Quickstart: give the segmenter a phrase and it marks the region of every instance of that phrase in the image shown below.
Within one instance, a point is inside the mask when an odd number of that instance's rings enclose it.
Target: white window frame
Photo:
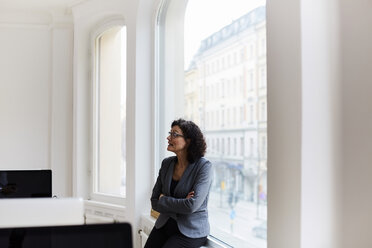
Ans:
[[[178,20],[180,16],[184,16],[187,4],[187,0],[162,0],[158,10],[156,14],[157,18],[155,30],[155,73],[154,112],[155,120],[154,131],[155,135],[154,139],[156,146],[154,147],[155,161],[155,174],[157,174],[160,164],[166,153],[161,148],[165,147],[166,139],[165,140],[167,129],[164,124],[170,124],[177,112],[177,108],[181,107],[168,104],[172,97],[180,99],[183,94],[183,83],[184,78],[183,55],[178,52],[183,50],[183,36],[184,32],[183,21]],[[206,247],[221,248],[228,248],[233,247],[212,236],[209,236]],[[219,118],[219,111],[212,111],[210,115],[211,125],[215,126],[218,121],[214,120]],[[216,138],[215,143],[213,139],[211,146],[216,153],[220,153],[220,139]],[[212,85],[210,98],[215,98],[218,94],[218,87]],[[237,109],[233,107],[232,111],[233,119],[232,124],[235,125],[237,121]],[[206,73],[215,71],[215,62],[211,62],[211,64],[207,66]],[[226,68],[232,66],[231,53],[227,57]],[[233,140],[235,145],[234,150],[234,155],[237,156],[237,141],[235,137]],[[235,88],[235,94],[238,94],[235,77],[231,82]],[[168,14],[167,8],[169,8],[172,1],[172,13]],[[173,94],[175,86],[178,89],[177,94]],[[167,105],[167,111],[159,111],[165,109]],[[174,82],[181,82],[175,85]]]
[[[97,180],[95,171],[97,170],[97,153],[96,149],[97,145],[95,137],[97,134],[98,127],[97,126],[97,115],[96,111],[97,107],[97,84],[98,80],[97,75],[97,70],[98,62],[96,56],[97,49],[96,44],[96,40],[106,31],[114,27],[121,26],[125,26],[125,22],[122,16],[116,16],[107,19],[100,24],[92,31],[90,36],[91,48],[91,59],[92,63],[91,65],[92,71],[91,75],[92,89],[92,104],[91,109],[92,113],[92,117],[91,121],[92,125],[91,138],[92,138],[91,155],[91,177],[89,190],[90,194],[90,200],[108,203],[122,206],[126,204],[126,197],[122,197],[120,196],[103,193],[99,193],[95,192],[96,182]],[[127,171],[126,175],[128,175],[128,167]]]

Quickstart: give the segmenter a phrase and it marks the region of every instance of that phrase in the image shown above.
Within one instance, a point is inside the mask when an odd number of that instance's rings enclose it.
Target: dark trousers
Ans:
[[[191,238],[184,235],[179,231],[177,224],[175,220],[170,217],[167,223],[163,227],[159,229],[153,228],[149,236],[145,245],[145,248],[197,248],[202,246],[206,243],[207,237],[197,238]]]

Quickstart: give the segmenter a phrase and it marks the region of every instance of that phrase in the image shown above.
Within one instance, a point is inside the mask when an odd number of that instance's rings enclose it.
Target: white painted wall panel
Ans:
[[[268,248],[301,248],[301,130],[302,126],[301,119],[302,107],[301,90],[301,49],[300,0],[286,0],[285,3],[277,1],[267,1],[267,43],[268,117],[267,129],[268,133],[268,231]]]
[[[371,228],[372,216],[371,212],[372,206],[372,182],[371,178],[372,174],[372,99],[372,34],[371,30],[372,22],[372,16],[370,12],[372,8],[372,1],[360,0],[349,1],[347,0],[340,0],[341,16],[342,62],[342,67],[343,93],[342,91],[343,105],[342,127],[343,135],[343,182],[342,186],[343,192],[343,200],[342,204],[343,208],[343,224],[342,222],[343,231],[342,248],[356,247],[365,248],[372,247]]]
[[[49,168],[49,120],[50,66],[50,31],[45,28],[36,27],[36,28],[17,27],[13,28],[1,27],[0,32],[0,107],[0,168],[11,168],[15,169],[28,168]]]
[[[73,39],[73,32],[72,25],[60,28],[55,28],[52,32],[52,75],[51,98],[51,167],[53,174],[53,194],[60,196],[72,196],[72,126],[73,122],[72,117],[73,108],[72,91],[72,77]]]
[[[301,248],[312,248],[316,247],[333,248],[340,248],[340,214],[341,210],[340,199],[341,191],[339,185],[341,180],[340,173],[342,166],[340,162],[341,151],[340,116],[341,103],[339,94],[341,85],[339,73],[339,43],[338,34],[339,28],[337,20],[338,16],[337,0],[326,1],[320,0],[305,0],[301,2],[302,42],[301,46],[302,50],[302,93],[302,100],[301,183]]]

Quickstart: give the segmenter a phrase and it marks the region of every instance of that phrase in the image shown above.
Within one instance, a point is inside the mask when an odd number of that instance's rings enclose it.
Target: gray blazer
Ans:
[[[163,160],[158,177],[152,192],[151,200],[152,208],[160,213],[155,225],[156,228],[160,228],[165,225],[165,224],[170,217],[174,218],[177,222],[180,232],[186,236],[193,238],[205,237],[209,235],[210,228],[208,218],[208,213],[207,206],[212,179],[211,163],[206,158],[201,158],[194,163],[188,165],[174,191],[175,198],[170,196],[170,187],[174,169],[177,159],[174,155]],[[186,197],[190,191],[194,191],[194,197],[186,200]],[[159,199],[160,194],[164,194],[164,196]]]

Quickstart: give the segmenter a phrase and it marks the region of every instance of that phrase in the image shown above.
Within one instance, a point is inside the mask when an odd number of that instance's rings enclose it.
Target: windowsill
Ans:
[[[232,248],[232,246],[229,246],[229,245],[222,242],[210,236],[208,238],[207,245],[203,247],[208,248]]]
[[[85,200],[84,202],[86,206],[100,207],[105,208],[121,211],[125,211],[126,207],[121,205],[117,204],[108,203],[99,201],[91,200]]]
[[[92,193],[91,196],[90,200],[93,202],[96,202],[110,205],[125,206],[126,202],[126,200],[125,196],[112,195],[103,193]]]
[[[125,222],[127,221],[126,212],[126,207],[120,205],[102,202],[98,201],[90,200],[86,200],[84,201],[85,207],[85,213],[86,221],[91,223],[95,222],[99,223],[100,222]]]

